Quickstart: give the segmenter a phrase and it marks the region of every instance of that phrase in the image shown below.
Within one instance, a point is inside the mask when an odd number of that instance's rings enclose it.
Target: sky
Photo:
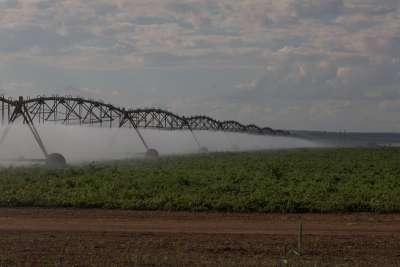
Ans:
[[[6,96],[69,95],[98,99],[128,108],[159,107],[184,115],[204,114],[220,120],[235,119],[245,124],[252,123],[275,128],[344,131],[400,131],[400,0],[394,0],[148,0],[0,0],[0,93]]]

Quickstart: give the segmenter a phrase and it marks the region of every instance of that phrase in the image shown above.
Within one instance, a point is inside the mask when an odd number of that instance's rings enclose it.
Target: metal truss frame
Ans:
[[[96,100],[69,96],[40,96],[33,98],[27,98],[19,97],[18,100],[2,97],[0,97],[0,113],[2,125],[7,125],[0,138],[0,144],[3,142],[12,124],[20,117],[23,119],[23,123],[27,125],[46,158],[48,154],[41,138],[34,124],[55,123],[69,125],[83,125],[95,127],[106,127],[110,128],[117,127],[121,128],[126,127],[134,129],[146,149],[149,150],[149,146],[138,128],[169,130],[186,130],[190,131],[198,146],[201,147],[199,141],[194,132],[199,130],[231,132],[258,135],[281,136],[289,136],[292,134],[287,131],[274,129],[267,127],[262,128],[254,124],[244,125],[236,121],[219,121],[207,116],[194,116],[190,117],[180,116],[165,110],[155,108],[143,109],[127,109],[119,107]]]

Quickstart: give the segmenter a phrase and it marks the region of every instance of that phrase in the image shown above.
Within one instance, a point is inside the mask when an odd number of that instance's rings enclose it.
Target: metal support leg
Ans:
[[[208,152],[208,148],[204,146],[201,146],[201,145],[197,137],[191,128],[190,131],[195,141],[199,147],[199,152],[202,153],[206,153]]]
[[[141,133],[131,117],[129,115],[127,111],[123,110],[123,112],[124,116],[120,122],[119,126],[120,128],[128,121],[135,130],[140,139],[146,150],[149,150],[149,147]]]
[[[137,126],[133,120],[125,110],[124,112],[124,118],[120,123],[120,127],[128,120],[136,132],[144,146],[146,150],[146,158],[151,159],[157,159],[159,158],[159,154],[157,150],[155,149],[151,149],[148,145],[143,136],[139,130]]]
[[[137,126],[133,121],[132,118],[128,117],[130,118],[128,118],[131,124],[135,130],[140,139],[144,146],[147,151],[149,150],[149,147],[140,131],[139,130]]]
[[[149,150],[149,147],[145,140],[143,136],[137,127],[134,127],[134,128],[136,132],[143,144],[145,146],[146,150]]]
[[[49,155],[39,134],[27,109],[23,102],[23,98],[19,96],[19,101],[18,101],[12,114],[9,121],[9,124],[5,130],[0,138],[0,144],[3,142],[9,131],[11,127],[11,126],[19,116],[23,116],[23,121],[27,124],[30,130],[39,146],[45,157],[47,159]]]
[[[0,138],[0,144],[3,142],[9,131],[12,125],[18,117],[23,116],[23,123],[27,124],[32,134],[44,155],[47,166],[54,168],[58,168],[66,166],[66,160],[62,155],[57,153],[49,154],[48,153],[38,131],[34,124],[33,120],[27,108],[24,103],[23,97],[19,97],[18,102],[15,102],[15,106],[14,110],[9,119],[9,124],[2,134]]]
[[[3,143],[11,128],[11,126],[12,125],[8,124],[5,129],[4,129],[0,138],[0,145]]]
[[[29,127],[30,130],[43,153],[46,159],[50,156],[49,155],[46,149],[38,131],[34,124],[32,119],[25,105],[23,105],[22,110],[22,114],[23,116],[25,121]]]
[[[200,150],[202,147],[196,135],[195,134],[191,128],[190,130],[191,134],[199,148]]]
[[[143,136],[139,130],[137,126],[137,124],[136,126],[131,118],[129,118],[130,121],[135,130],[142,142],[146,149],[146,158],[149,159],[153,159],[151,160],[158,159],[159,157],[159,152],[155,149],[150,148],[146,142]]]
[[[185,122],[188,128],[191,133],[191,134],[199,148],[199,152],[202,153],[206,153],[208,152],[208,148],[204,146],[201,146],[201,145],[197,137],[191,127],[189,123],[185,120]]]

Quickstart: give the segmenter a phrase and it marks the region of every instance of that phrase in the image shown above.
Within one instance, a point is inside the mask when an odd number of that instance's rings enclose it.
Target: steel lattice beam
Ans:
[[[189,130],[193,131],[197,130],[218,131],[243,133],[259,135],[282,136],[287,136],[291,134],[287,131],[274,129],[267,127],[263,128],[253,124],[248,125],[244,125],[236,121],[219,121],[206,116],[196,116],[190,117],[180,116],[165,110],[159,109],[136,109],[126,110],[110,104],[106,104],[101,101],[68,96],[53,96],[51,97],[39,96],[40,97],[23,99],[22,104],[26,109],[26,114],[30,116],[32,123],[47,123],[51,122],[72,125],[91,125],[95,127],[122,127],[145,128],[171,130]],[[10,98],[0,97],[0,113],[2,124],[12,123],[12,115],[19,104],[18,100],[14,100]]]

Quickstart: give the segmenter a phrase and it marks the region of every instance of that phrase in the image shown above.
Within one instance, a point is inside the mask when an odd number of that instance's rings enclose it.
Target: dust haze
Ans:
[[[89,162],[143,157],[146,150],[135,131],[130,128],[99,128],[80,126],[52,125],[39,125],[37,128],[46,147],[48,153],[62,153],[69,164],[75,164]],[[201,146],[207,147],[210,152],[235,151],[270,149],[282,149],[306,147],[316,147],[317,145],[309,141],[284,137],[262,136],[234,133],[202,131],[194,131]],[[20,124],[14,124],[10,130],[4,141],[0,146],[0,160],[3,165],[12,163],[12,159],[44,159],[43,154],[27,126]],[[188,154],[197,153],[199,148],[190,131],[176,131],[141,129],[140,130],[149,147],[158,150],[161,156],[167,155]],[[1,126],[0,131],[4,132],[5,126]]]

